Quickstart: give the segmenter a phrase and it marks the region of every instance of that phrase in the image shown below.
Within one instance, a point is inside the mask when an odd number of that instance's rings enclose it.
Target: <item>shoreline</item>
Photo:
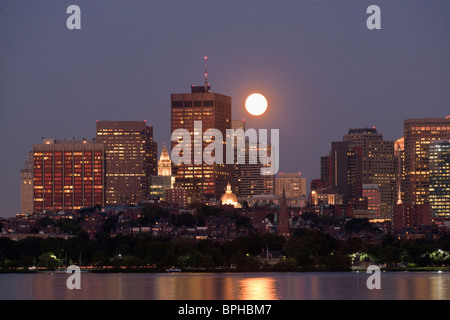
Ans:
[[[258,270],[248,270],[226,269],[216,270],[212,269],[196,270],[185,269],[180,271],[167,271],[164,269],[152,269],[150,270],[145,268],[139,269],[116,268],[106,269],[87,269],[81,268],[82,273],[86,272],[96,274],[140,274],[145,273],[181,274],[204,273],[265,273],[269,272],[274,273],[334,273],[342,272],[347,273],[358,273],[362,272],[365,273],[367,269],[363,268],[357,268],[350,270],[338,270],[334,271],[328,270],[277,270],[265,268]],[[446,267],[391,267],[387,268],[379,268],[383,272],[450,272],[450,268]],[[66,269],[54,270],[40,270],[18,269],[12,270],[0,270],[0,274],[24,274],[47,273],[66,273]]]

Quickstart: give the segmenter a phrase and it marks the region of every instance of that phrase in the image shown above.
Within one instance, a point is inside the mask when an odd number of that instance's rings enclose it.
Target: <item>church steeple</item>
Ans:
[[[287,211],[286,197],[285,193],[285,189],[283,187],[283,192],[281,197],[280,210],[278,220],[279,218],[278,223],[277,230],[278,234],[283,236],[285,237],[289,237],[290,230],[289,223],[289,219]]]

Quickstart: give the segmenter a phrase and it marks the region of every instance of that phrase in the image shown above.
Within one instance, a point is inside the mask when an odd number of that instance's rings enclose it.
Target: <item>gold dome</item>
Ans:
[[[227,186],[226,192],[222,195],[220,200],[223,205],[231,205],[235,206],[239,203],[238,202],[236,195],[232,193],[231,186],[229,182]]]

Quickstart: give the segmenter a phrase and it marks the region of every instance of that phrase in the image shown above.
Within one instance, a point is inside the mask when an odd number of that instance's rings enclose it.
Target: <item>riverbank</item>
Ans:
[[[329,272],[365,272],[368,270],[364,268],[355,268],[351,270],[345,270],[333,271],[316,269],[318,270],[276,270],[272,268],[263,268],[255,270],[242,270],[234,268],[206,269],[180,269],[176,271],[171,271],[166,269],[156,268],[120,268],[81,268],[82,272],[96,273],[98,274],[131,273],[264,273],[268,272],[279,273],[291,272],[300,273],[305,273],[318,272],[322,273]],[[383,272],[450,272],[450,268],[446,267],[383,267],[379,269]],[[24,269],[4,269],[0,270],[0,274],[11,274],[18,273],[16,274],[51,273],[66,273],[65,269],[44,270],[30,269],[22,268]]]

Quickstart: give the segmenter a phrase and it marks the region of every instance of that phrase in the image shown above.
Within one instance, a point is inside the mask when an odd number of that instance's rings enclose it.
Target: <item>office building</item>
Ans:
[[[275,175],[261,174],[264,169],[268,170],[271,164],[262,164],[259,160],[255,163],[251,163],[250,158],[250,154],[258,154],[261,152],[269,155],[272,151],[271,144],[269,143],[265,146],[255,145],[251,144],[248,137],[245,137],[245,143],[242,150],[237,149],[240,147],[237,142],[237,138],[235,138],[234,147],[234,163],[231,167],[231,184],[233,192],[240,198],[248,198],[257,195],[274,195],[275,179]],[[245,120],[232,120],[232,130],[241,129],[245,132]],[[238,161],[238,152],[245,152],[245,163],[239,164]]]
[[[367,210],[371,211],[372,215],[376,217],[380,217],[381,215],[381,197],[378,184],[363,184],[362,187],[362,197],[366,199],[367,199]]]
[[[396,140],[394,144],[394,154],[397,164],[396,192],[397,204],[401,204],[404,197],[405,192],[404,188],[405,184],[405,168],[404,163],[405,159],[404,138],[403,137]]]
[[[275,196],[282,196],[284,192],[286,199],[286,203],[288,207],[302,207],[306,205],[306,178],[302,177],[300,172],[298,173],[279,173],[275,178]]]
[[[104,186],[104,146],[93,141],[83,140],[65,140],[43,139],[43,143],[33,145],[33,170],[34,180],[33,184],[34,192],[34,212],[41,213],[45,213],[49,212],[54,213],[62,211],[69,213],[73,213],[84,207],[92,207],[98,205],[103,206],[105,201]]]
[[[344,135],[343,141],[349,143],[349,147],[353,149],[359,148],[361,153],[361,173],[360,180],[362,184],[378,184],[381,201],[381,206],[380,206],[382,217],[387,218],[391,217],[393,205],[396,201],[396,193],[397,163],[394,153],[394,141],[389,141],[383,140],[383,135],[377,132],[376,128],[360,128],[349,130],[348,134]]]
[[[238,164],[238,174],[237,172],[239,183],[238,192],[238,196],[243,198],[246,197],[251,197],[257,195],[270,195],[274,194],[275,182],[275,175],[261,174],[261,170],[268,168],[271,164],[263,164],[258,161],[255,163],[250,163],[249,158],[249,154],[254,151],[258,153],[263,152],[270,154],[272,151],[269,143],[266,147],[254,146],[248,143],[248,140],[245,145],[246,153],[245,160],[245,164]]]
[[[230,180],[230,173],[231,167],[227,165],[225,157],[226,153],[225,142],[226,130],[231,128],[231,97],[216,93],[211,92],[211,87],[205,82],[205,86],[191,86],[191,93],[185,93],[171,94],[171,133],[178,129],[186,129],[191,135],[191,152],[190,163],[174,163],[173,170],[174,175],[183,188],[187,190],[192,201],[206,201],[212,199],[218,201],[226,188],[227,184]],[[202,137],[207,129],[216,129],[220,131],[224,139],[223,150],[223,159],[222,164],[215,162],[211,164],[205,163],[202,156],[203,151],[212,141],[199,140],[195,139],[194,132],[195,122],[201,122],[202,133]],[[183,139],[180,136],[178,141],[172,141],[172,149]],[[200,156],[201,161],[197,161]]]
[[[321,176],[320,174],[320,179],[322,182],[322,186],[325,187],[331,187],[332,184],[331,179],[332,176],[331,171],[331,157],[332,156],[328,155],[320,158],[321,163],[320,168]]]
[[[429,144],[429,191],[430,203],[434,217],[450,217],[450,140],[436,140]]]
[[[147,200],[149,193],[149,180],[150,176],[155,175],[157,168],[157,144],[153,140],[153,127],[146,124],[146,121],[97,121],[97,142],[104,144],[105,152],[105,160],[106,166],[105,171],[106,203],[108,206],[121,205],[133,205],[140,201]]]
[[[439,119],[440,118],[421,119],[408,119],[404,121],[404,167],[405,181],[404,189],[405,191],[404,202],[408,203],[421,204],[430,203],[430,177],[429,175],[430,171],[429,164],[430,160],[429,147],[432,142],[436,140],[446,140],[450,139],[450,117]]]
[[[330,160],[331,188],[337,191],[338,194],[342,194],[344,198],[346,204],[349,200],[361,197],[362,191],[362,155],[361,148],[351,146],[349,142],[332,142],[330,156]]]

